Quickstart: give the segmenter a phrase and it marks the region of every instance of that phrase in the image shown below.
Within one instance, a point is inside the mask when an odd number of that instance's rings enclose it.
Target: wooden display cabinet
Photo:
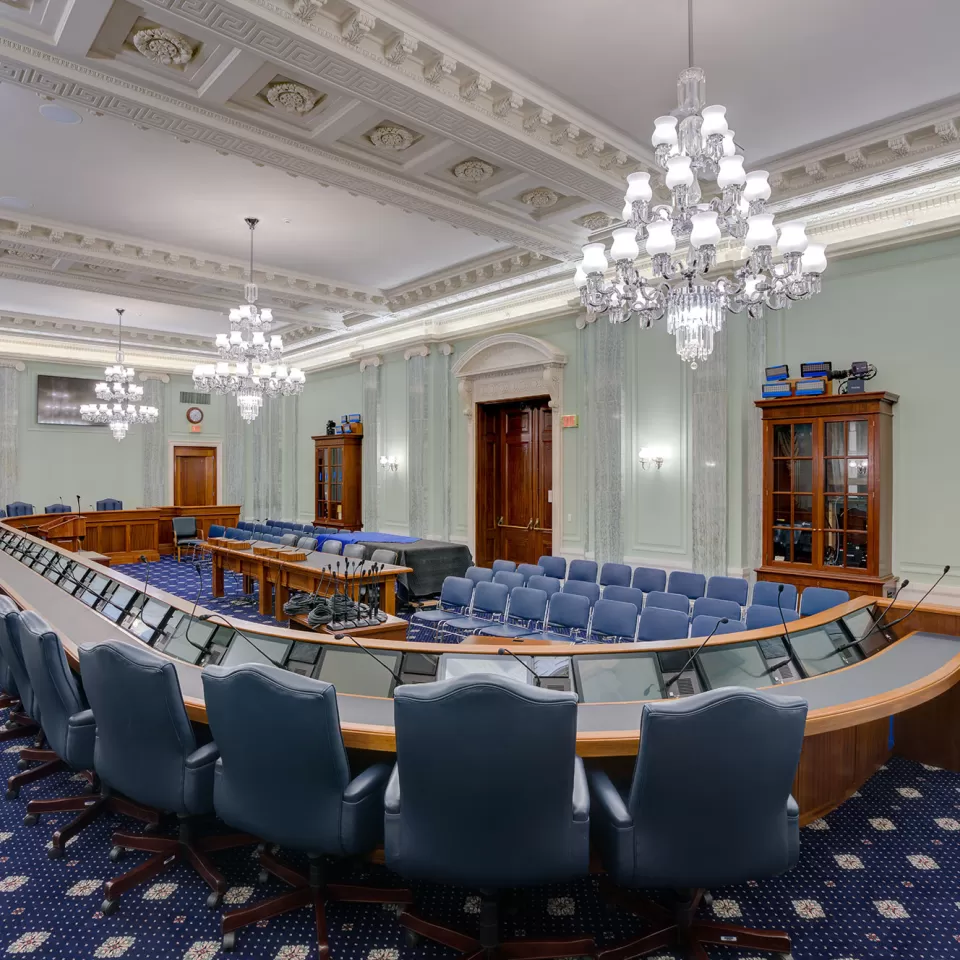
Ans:
[[[899,398],[894,393],[876,392],[859,394],[756,401],[763,418],[763,565],[756,570],[758,579],[793,583],[801,591],[809,585],[845,589],[853,596],[882,596],[891,592],[897,579],[891,573],[892,509],[892,441],[893,407]]]
[[[315,525],[350,530],[362,530],[362,436],[344,434],[314,436],[315,452]]]

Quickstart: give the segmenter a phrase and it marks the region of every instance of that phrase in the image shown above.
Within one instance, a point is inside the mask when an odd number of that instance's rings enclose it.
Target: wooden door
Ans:
[[[211,506],[217,504],[217,452],[215,447],[183,446],[175,446],[174,451],[174,506]]]

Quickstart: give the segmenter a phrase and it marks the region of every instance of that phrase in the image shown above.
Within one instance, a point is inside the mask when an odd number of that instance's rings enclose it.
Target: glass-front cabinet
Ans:
[[[853,595],[883,595],[895,582],[891,574],[892,421],[897,395],[886,393],[859,394],[757,401],[763,417],[764,443],[763,563],[757,570],[758,579],[796,583],[798,589],[815,585],[846,589]]]
[[[324,435],[313,437],[315,448],[315,523],[320,526],[326,526],[359,531],[362,527],[362,506],[361,495],[362,473],[362,437],[353,435]]]

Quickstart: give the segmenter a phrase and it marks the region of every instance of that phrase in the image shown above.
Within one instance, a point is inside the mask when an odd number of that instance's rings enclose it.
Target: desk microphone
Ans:
[[[668,691],[673,684],[677,682],[688,668],[696,659],[707,644],[717,632],[720,625],[729,623],[729,618],[720,618],[711,631],[690,656],[679,672],[669,679],[664,685],[664,692]]]
[[[336,633],[333,638],[339,640],[348,639],[352,642],[391,674],[399,685],[403,683],[401,676],[385,663],[378,658],[372,651],[350,634]]]
[[[144,607],[148,599],[148,591],[151,572],[151,565],[147,563],[145,555],[141,554],[139,559],[141,563],[147,564],[147,571],[144,580],[144,585],[142,593],[142,598],[138,609],[135,615],[137,618],[142,614]]]
[[[792,646],[789,639],[787,625],[784,614],[782,609],[781,598],[784,588],[784,584],[778,584],[777,599],[777,606],[784,632],[783,636],[784,644],[788,651],[792,652]],[[791,655],[787,657],[776,663],[771,665],[766,669],[765,674],[770,675],[774,673],[782,667],[793,663]]]
[[[949,564],[944,566],[943,571],[939,577],[920,599],[914,605],[908,612],[893,622],[887,625],[885,629],[891,629],[909,617],[926,599],[940,583],[950,570],[951,566]]]
[[[81,512],[81,497],[78,493],[76,496],[77,502],[77,511],[79,515]]]
[[[500,655],[508,655],[512,657],[524,667],[535,679],[539,687],[542,678],[536,671],[518,656],[508,649],[504,647],[498,649],[497,653]]]

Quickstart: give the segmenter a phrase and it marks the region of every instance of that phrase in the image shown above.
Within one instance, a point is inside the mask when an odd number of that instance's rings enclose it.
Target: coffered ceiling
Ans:
[[[577,5],[545,0],[354,0],[0,0],[0,126],[6,135],[0,162],[0,350],[15,350],[17,330],[56,350],[57,329],[99,345],[108,339],[113,306],[127,304],[132,336],[159,365],[175,339],[183,369],[207,354],[222,312],[242,298],[249,238],[242,217],[258,216],[256,272],[263,304],[273,307],[288,345],[309,369],[397,338],[430,335],[471,315],[515,320],[523,313],[502,305],[565,295],[570,260],[591,234],[604,235],[619,217],[626,173],[650,168],[649,134],[654,117],[674,107],[676,74],[686,61],[686,4],[597,1]],[[898,0],[810,0],[800,12],[783,0],[696,1],[697,60],[707,71],[710,98],[725,103],[751,167],[766,157],[780,207],[838,224],[852,203],[882,205],[894,192],[913,187],[943,198],[960,166],[960,85],[952,59],[960,6],[947,0],[914,0],[907,18]],[[958,211],[940,201],[934,230],[952,229]],[[911,231],[922,216],[885,218],[883,231]],[[857,236],[837,233],[836,242],[855,247]]]

